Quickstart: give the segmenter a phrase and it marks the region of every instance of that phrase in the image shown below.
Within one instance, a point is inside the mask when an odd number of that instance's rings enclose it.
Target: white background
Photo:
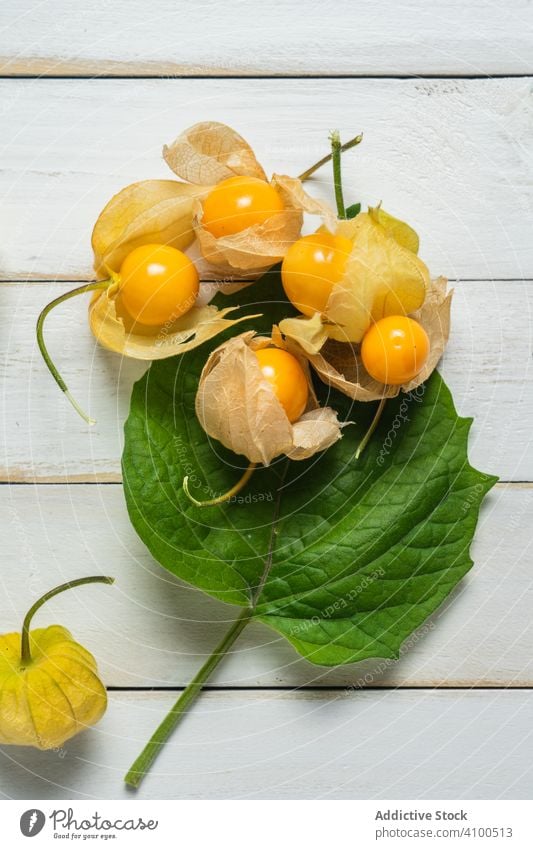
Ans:
[[[431,849],[455,846],[474,847],[484,846],[529,849],[532,835],[529,803],[513,801],[459,803],[446,800],[422,803],[399,801],[322,801],[318,805],[313,802],[253,801],[246,803],[235,801],[147,801],[136,803],[101,801],[67,803],[60,801],[36,800],[34,804],[46,817],[45,825],[32,844],[19,831],[20,814],[31,809],[18,802],[7,802],[2,807],[3,837],[9,847],[93,845],[103,847],[172,846],[177,842],[202,847],[215,845],[224,849],[244,849],[250,845],[252,833],[255,849],[269,849],[282,834],[283,844],[289,846],[303,844],[310,849],[320,849],[327,844],[380,849],[407,846],[411,849]],[[61,825],[69,820],[81,825],[84,819],[92,822],[95,812],[113,822],[131,820],[158,821],[156,830],[133,831],[82,829],[74,825],[67,829]],[[378,819],[378,814],[431,814],[431,820]],[[477,836],[480,829],[502,828],[505,836]],[[391,836],[409,829],[413,836],[406,839]],[[433,837],[414,837],[423,830],[433,829]],[[464,812],[466,819],[442,819],[443,814],[461,817]],[[57,811],[57,826],[54,831],[52,814]],[[115,834],[116,838],[103,841],[104,834]],[[452,831],[466,829],[461,838]]]

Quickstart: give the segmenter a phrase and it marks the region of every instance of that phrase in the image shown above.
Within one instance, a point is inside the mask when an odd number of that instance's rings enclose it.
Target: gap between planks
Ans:
[[[83,63],[67,65],[68,70],[63,73],[47,72],[48,64],[44,62],[40,71],[38,61],[33,71],[16,71],[0,74],[0,80],[121,80],[217,80],[346,80],[461,80],[526,79],[533,76],[533,68],[525,72],[469,73],[408,73],[400,74],[363,72],[359,73],[275,73],[245,72],[237,73],[215,68],[212,73],[188,73],[186,69],[177,69],[173,66],[156,72],[144,71],[137,73],[127,72],[128,65],[123,65],[115,73],[112,69],[98,73],[83,68]],[[6,59],[0,58],[0,67],[8,63]]]
[[[330,694],[337,695],[344,693],[352,695],[355,690],[370,692],[382,692],[386,690],[417,691],[479,691],[533,691],[533,686],[526,684],[508,684],[485,682],[470,684],[448,682],[444,684],[439,683],[415,685],[394,684],[368,685],[357,687],[346,685],[326,685],[322,686],[302,684],[298,686],[263,685],[251,686],[205,685],[201,692],[225,693],[229,694],[267,692],[276,692],[294,695],[304,691],[306,695],[316,693],[320,697]],[[140,693],[182,693],[186,687],[162,686],[139,686],[118,686],[108,685],[106,688],[108,692]]]

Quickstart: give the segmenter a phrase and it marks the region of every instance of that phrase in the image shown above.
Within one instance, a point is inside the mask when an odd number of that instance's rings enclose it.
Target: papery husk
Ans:
[[[336,232],[352,240],[353,248],[348,258],[343,278],[332,289],[324,315],[331,324],[328,330],[328,337],[344,343],[359,343],[371,323],[389,315],[409,314],[422,307],[429,285],[429,271],[423,262],[411,251],[404,247],[379,223],[368,213],[360,213],[354,220],[338,222]]]
[[[233,277],[248,276],[252,273],[263,272],[276,263],[282,260],[292,243],[300,237],[303,218],[303,212],[319,215],[333,228],[336,219],[332,210],[327,204],[308,195],[297,178],[274,174],[270,184],[277,189],[281,196],[284,204],[284,210],[273,215],[264,223],[250,227],[236,234],[216,238],[202,226],[202,206],[200,202],[195,203],[193,226],[202,254],[211,265],[215,266],[218,272]]]
[[[285,208],[264,223],[232,236],[216,239],[201,226],[202,207],[200,202],[217,183],[234,176],[248,176],[267,181],[266,175],[247,142],[231,128],[218,122],[201,122],[187,129],[171,144],[163,147],[163,157],[173,172],[186,182],[167,180],[150,180],[132,184],[113,197],[99,216],[93,231],[94,266],[98,276],[107,277],[119,271],[122,262],[131,249],[147,243],[167,244],[184,251],[197,236],[203,255],[219,275],[224,274],[233,279],[250,279],[281,260],[289,247],[300,235],[304,212],[321,215],[329,228],[334,228],[335,215],[328,205],[309,196],[297,178],[274,175],[272,183],[282,196]]]
[[[308,365],[304,357],[297,355],[307,376],[309,388],[308,404],[304,413],[297,422],[291,424],[271,385],[263,376],[254,352],[275,342],[278,347],[285,347],[280,335],[273,333],[272,339],[256,336],[252,330],[229,340],[212,352],[201,374],[196,401],[196,414],[206,433],[237,454],[246,456],[250,462],[268,465],[276,457],[284,454],[295,460],[305,459],[327,448],[341,437],[342,424],[338,422],[336,413],[330,408],[320,408],[313,390]]]
[[[214,184],[235,176],[249,176],[263,180],[267,179],[250,146],[236,131],[223,123],[208,121],[195,124],[180,134],[172,144],[163,146],[163,157],[172,171],[184,180],[192,183],[204,185]]]
[[[180,318],[155,330],[132,324],[128,328],[117,306],[118,284],[113,284],[107,289],[96,293],[89,307],[89,323],[95,337],[106,348],[122,355],[142,360],[155,360],[167,358],[193,349],[225,330],[244,321],[259,317],[260,314],[231,319],[225,317],[240,307],[231,307],[220,310],[212,304],[196,305]]]
[[[0,635],[0,745],[32,746],[41,750],[57,749],[75,735],[98,722],[105,712],[107,704],[106,690],[98,675],[96,661],[89,651],[75,641],[67,629],[57,624],[30,631],[31,661],[25,668],[21,664],[21,632]]]
[[[296,340],[306,354],[317,354],[328,340],[328,327],[324,322],[320,313],[316,312],[313,316],[309,317],[300,316],[291,318],[283,319],[279,324],[279,329],[284,336]]]
[[[411,314],[425,329],[430,341],[430,352],[426,365],[414,379],[400,386],[386,386],[374,380],[365,370],[359,352],[359,346],[328,340],[319,353],[308,355],[297,334],[293,333],[290,338],[292,342],[300,346],[300,350],[323,381],[353,399],[359,401],[374,401],[385,397],[389,398],[397,396],[401,392],[410,392],[426,380],[435,368],[443,353],[449,337],[450,321],[450,311],[453,289],[446,293],[447,281],[443,276],[432,280],[423,307]],[[287,326],[286,322],[281,322],[280,329],[284,334],[299,329],[293,325]]]
[[[369,207],[368,212],[369,216],[383,227],[388,235],[392,236],[400,245],[417,254],[419,249],[419,237],[415,230],[405,222],[396,218],[388,213],[379,205],[376,207]]]
[[[192,224],[194,201],[208,193],[210,186],[200,187],[172,180],[146,180],[129,185],[112,197],[99,216],[92,232],[92,245],[94,253],[94,267],[98,276],[108,277],[111,272],[118,272],[125,257],[135,248],[144,244],[155,243],[169,245],[183,251],[194,241],[194,232]]]

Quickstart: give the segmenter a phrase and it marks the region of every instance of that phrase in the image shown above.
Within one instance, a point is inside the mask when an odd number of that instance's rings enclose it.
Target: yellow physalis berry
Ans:
[[[280,195],[276,189],[265,181],[255,177],[235,176],[222,181],[215,186],[202,203],[203,213],[202,226],[216,238],[234,235],[253,226],[262,224],[275,214],[283,211],[284,205]]]
[[[199,276],[194,264],[183,252],[170,246],[159,244],[147,244],[132,250],[126,257],[121,265],[119,277],[119,289],[121,301],[127,312],[134,321],[151,326],[160,326],[175,320],[190,310],[195,304],[199,289]]]
[[[147,244],[132,250],[123,260],[119,274],[114,274],[108,279],[89,283],[61,295],[45,306],[38,317],[36,331],[39,348],[46,364],[57,384],[80,415],[90,424],[94,423],[74,399],[49,354],[44,340],[43,329],[46,317],[56,306],[81,294],[106,290],[113,291],[124,312],[135,322],[148,327],[162,327],[174,322],[194,307],[199,290],[199,277],[195,266],[185,254],[176,248],[161,244]]]
[[[283,260],[281,272],[283,287],[288,298],[302,314],[311,317],[316,313],[324,313],[333,287],[341,280],[344,274],[347,259],[352,249],[352,243],[348,238],[324,232],[319,232],[302,237],[292,244]]]
[[[296,358],[287,351],[274,347],[266,347],[255,352],[264,378],[270,383],[278,400],[285,411],[290,422],[292,423],[298,420],[305,410],[308,399],[308,382],[304,370]]]
[[[396,315],[383,318],[371,326],[364,336],[361,346],[361,355],[364,367],[371,376],[380,383],[391,385],[400,385],[413,379],[422,369],[426,363],[430,352],[430,344],[428,336],[423,327],[415,320],[406,316]]]

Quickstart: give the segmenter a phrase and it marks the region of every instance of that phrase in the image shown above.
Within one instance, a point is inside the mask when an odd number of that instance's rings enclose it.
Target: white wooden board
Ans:
[[[481,279],[533,277],[533,243],[530,230],[533,189],[531,178],[533,130],[532,80],[527,78],[488,80],[367,80],[363,79],[289,80],[186,80],[2,80],[0,86],[4,122],[10,133],[4,136],[0,178],[1,276],[5,279],[90,279],[91,273],[90,235],[96,216],[111,196],[129,182],[172,175],[161,160],[161,148],[187,126],[208,118],[231,124],[250,141],[267,170],[298,174],[328,151],[328,132],[337,126],[346,140],[363,129],[365,142],[345,156],[345,197],[373,204],[381,200],[388,211],[408,219],[422,235],[422,255],[436,275]],[[326,167],[313,182],[312,190],[331,197],[331,173]]]
[[[6,747],[0,750],[0,789],[4,797],[44,799],[55,798],[272,799],[374,798],[397,799],[531,799],[532,763],[526,753],[530,750],[533,720],[533,701],[529,692],[505,691],[413,691],[393,692],[259,692],[205,693],[168,743],[137,796],[123,786],[121,778],[175,698],[172,693],[112,693],[108,712],[99,725],[68,743],[56,753]]]
[[[181,584],[153,562],[129,524],[120,485],[79,481],[119,481],[122,429],[132,385],[146,367],[102,351],[88,333],[83,303],[69,303],[50,322],[47,339],[76,395],[100,421],[92,431],[77,420],[46,372],[34,342],[34,322],[42,305],[76,281],[92,279],[90,234],[96,215],[112,194],[133,180],[170,176],[160,157],[161,146],[195,121],[213,119],[232,124],[250,141],[267,170],[296,174],[325,153],[328,131],[338,126],[344,138],[364,130],[364,144],[344,158],[346,197],[383,206],[413,223],[422,236],[422,254],[434,272],[465,280],[457,286],[451,342],[442,367],[461,414],[476,416],[470,443],[471,462],[512,482],[533,481],[531,355],[533,80],[533,63],[533,7],[528,0],[414,0],[408,4],[337,1],[195,2],[96,0],[86,7],[60,0],[16,0],[0,7],[0,93],[4,123],[0,177],[0,347],[2,367],[2,449],[0,485],[0,614],[3,632],[18,628],[27,605],[46,589],[75,575],[107,571],[117,576],[115,587],[85,587],[52,601],[37,623],[63,622],[94,652],[111,691],[109,712],[98,726],[52,754],[7,747],[0,750],[0,796],[18,798],[136,798],[122,787],[122,775],[176,697],[176,692],[131,690],[185,685],[236,612]],[[161,757],[139,796],[146,798],[531,798],[532,699],[533,671],[532,585],[530,564],[532,484],[498,486],[485,502],[472,554],[477,565],[444,606],[408,644],[399,664],[373,663],[327,671],[307,664],[281,639],[260,624],[249,627]],[[331,176],[327,167],[312,181],[311,190],[331,199]],[[423,74],[472,79],[378,79]],[[42,74],[66,79],[9,79]],[[124,79],[67,79],[85,75]],[[493,74],[518,78],[475,79]]]
[[[96,0],[82,7],[63,0],[15,0],[2,8],[3,41],[0,66],[3,74],[215,74],[319,74],[525,73],[533,71],[533,13],[528,0],[467,0],[434,0],[430,3],[418,0],[405,5],[386,0],[378,4],[371,0],[334,0],[328,4],[315,0],[272,0],[264,4],[240,0],[210,0],[192,1],[159,0],[149,6],[141,0]]]
[[[18,630],[26,609],[41,593],[66,580],[88,574],[110,574],[116,577],[116,586],[85,587],[65,593],[42,610],[34,625],[59,622],[71,628],[78,639],[95,653],[108,686],[185,686],[235,618],[238,608],[221,604],[180,583],[154,562],[130,526],[120,485],[0,486],[0,573],[2,577],[0,616],[3,630]],[[285,686],[347,684],[378,686],[533,686],[533,592],[530,521],[533,502],[533,486],[496,487],[485,503],[472,552],[475,566],[448,601],[407,644],[400,663],[374,661],[330,671],[304,662],[278,634],[259,624],[250,626],[212,680],[218,686]]]
[[[98,347],[86,324],[86,297],[65,304],[52,314],[45,329],[49,348],[78,400],[98,419],[98,424],[90,429],[74,412],[52,380],[36,346],[34,327],[37,314],[47,301],[76,284],[0,284],[0,323],[7,329],[0,342],[4,373],[2,418],[4,449],[0,458],[0,480],[117,480],[119,475],[123,422],[127,414],[132,384],[145,371],[146,364],[123,359]],[[531,419],[533,412],[533,366],[530,353],[533,284],[521,281],[455,283],[451,340],[441,369],[452,390],[460,414],[476,416],[470,439],[470,460],[485,471],[497,474],[504,480],[533,480],[533,463]]]

